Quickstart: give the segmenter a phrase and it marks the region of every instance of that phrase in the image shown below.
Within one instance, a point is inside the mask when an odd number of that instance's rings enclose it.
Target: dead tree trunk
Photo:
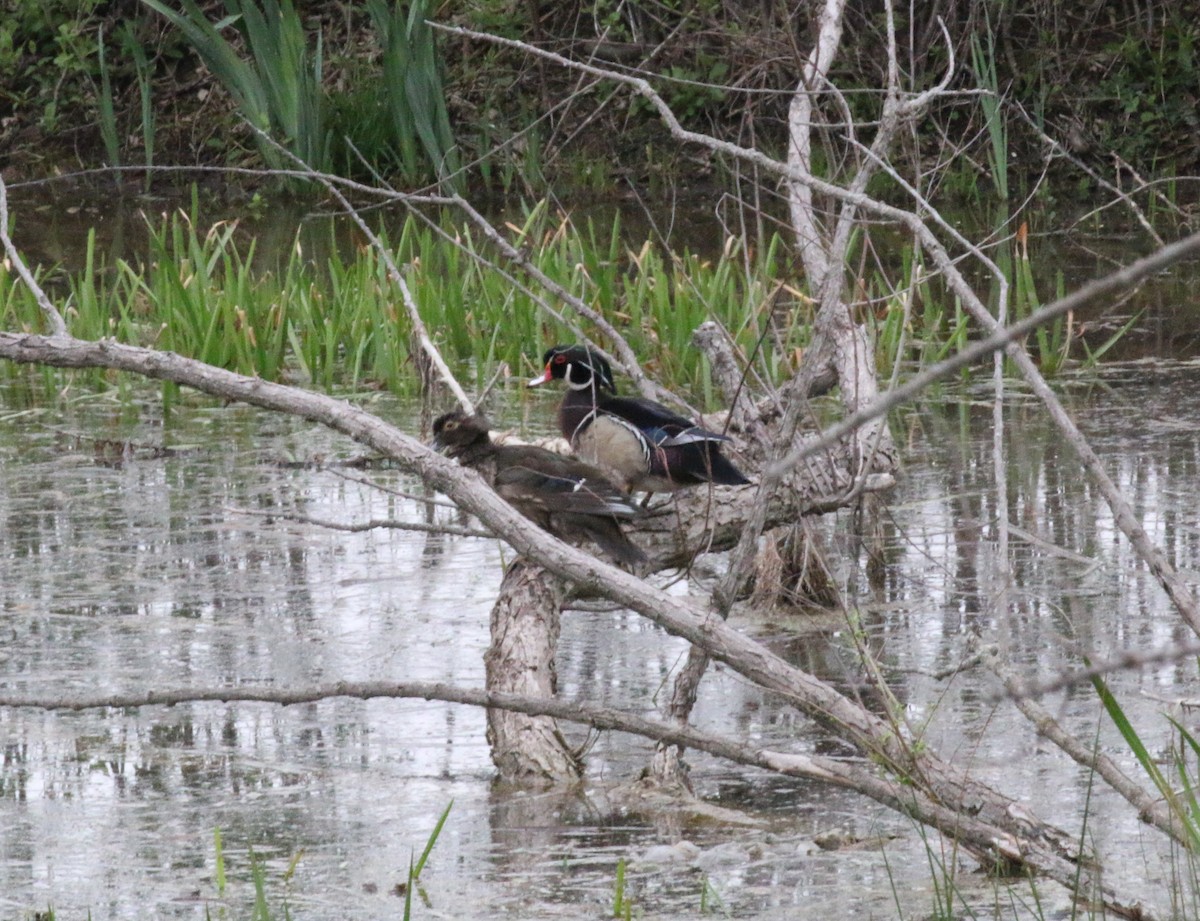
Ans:
[[[487,690],[551,698],[557,693],[554,657],[560,630],[560,617],[563,594],[561,581],[539,567],[519,558],[508,566],[490,620],[491,644],[485,656]],[[570,750],[554,719],[502,710],[487,710],[487,736],[501,780],[522,784],[557,784],[578,780],[582,772],[578,757]]]

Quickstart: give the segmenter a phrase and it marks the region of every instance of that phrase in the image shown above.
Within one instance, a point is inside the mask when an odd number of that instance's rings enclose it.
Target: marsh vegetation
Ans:
[[[1147,36],[1157,37],[1151,147],[1062,123],[1064,53],[1023,72],[1013,52],[1048,9],[998,21],[986,2],[922,25],[889,5],[870,18],[838,2],[808,13],[762,8],[755,46],[720,30],[706,47],[680,10],[599,9],[586,39],[513,39],[509,10],[372,6],[340,23],[281,4],[166,7],[146,2],[185,63],[167,75],[134,28],[96,39],[100,138],[119,190],[139,202],[144,245],[111,250],[94,232],[59,268],[32,258],[33,186],[0,182],[1,587],[8,629],[0,719],[11,739],[0,775],[11,910],[181,914],[329,914],[577,915],[582,907],[617,916],[852,914],[1044,916],[1087,909],[1118,917],[1191,917],[1196,897],[1195,736],[1184,712],[1200,626],[1190,485],[1197,471],[1188,326],[1176,325],[1198,251],[1180,112],[1165,102],[1188,79],[1191,26],[1164,8],[1125,23],[1133,44],[1104,52],[1120,62]],[[662,403],[722,433],[753,485],[684,489],[621,524],[641,555],[634,573],[536,527],[474,475],[424,444],[432,417],[456,405],[533,439],[551,432],[557,399],[521,388],[549,344],[587,341],[609,357],[623,393]],[[167,168],[156,91],[178,79],[203,81],[225,157],[190,169],[202,182],[180,207],[154,208]],[[450,46],[501,69],[525,62],[511,97],[547,116],[513,130],[503,117],[462,118],[480,100],[438,53]],[[364,42],[363,59],[325,57],[330,31]],[[276,191],[320,219],[282,230]],[[620,190],[625,205],[598,217],[576,202]],[[212,176],[234,181],[244,201],[221,214]],[[676,226],[714,220],[701,245],[680,244]],[[699,55],[675,70],[665,29]],[[611,147],[570,144],[586,127],[608,132]],[[1094,205],[1076,212],[1066,183],[1084,186]],[[557,31],[567,14],[558,9],[532,25]],[[1043,39],[1083,22],[1071,11]],[[1153,353],[1151,366],[1113,360]]]

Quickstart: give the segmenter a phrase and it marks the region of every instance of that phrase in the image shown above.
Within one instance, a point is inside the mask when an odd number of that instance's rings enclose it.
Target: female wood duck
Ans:
[[[621,531],[618,521],[636,518],[641,511],[598,470],[578,460],[531,445],[496,445],[489,437],[489,423],[483,416],[452,412],[441,416],[433,423],[434,445],[463,465],[475,469],[491,484],[498,494],[536,524],[563,540],[574,543],[586,538],[591,540],[615,560],[632,567],[645,561],[645,555]]]
[[[554,346],[543,355],[544,374],[528,382],[533,387],[554,379],[563,379],[569,388],[559,410],[560,429],[582,459],[596,466],[626,490],[671,491],[706,482],[724,485],[742,485],[750,482],[721,452],[720,443],[731,439],[702,428],[653,401],[640,398],[618,397],[609,362],[589,348],[577,346]]]

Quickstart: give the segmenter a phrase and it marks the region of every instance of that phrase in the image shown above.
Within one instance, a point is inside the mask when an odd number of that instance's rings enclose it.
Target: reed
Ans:
[[[901,265],[896,282],[890,282],[879,273],[874,274],[867,288],[871,302],[883,304],[883,310],[874,314],[877,367],[881,376],[890,376],[897,362],[922,367],[938,362],[966,346],[971,323],[957,298],[950,296],[943,287],[931,283],[920,253],[909,246],[901,252]]]
[[[413,880],[418,879],[432,852],[439,838],[453,805],[453,799],[451,799],[439,817],[427,840],[424,848],[413,868]]]
[[[1195,791],[1200,770],[1189,767],[1187,756],[1200,757],[1200,745],[1192,734],[1175,720],[1168,720],[1180,736],[1180,746],[1173,753],[1171,771],[1178,776],[1182,786],[1175,788],[1121,705],[1102,677],[1093,676],[1092,684],[1105,711],[1123,739],[1127,747],[1176,819],[1185,836],[1184,844],[1190,856],[1200,853],[1200,806]]]
[[[122,48],[133,58],[137,85],[139,93],[142,143],[143,147],[143,163],[147,168],[143,187],[148,191],[150,187],[156,142],[156,122],[152,88],[153,69],[147,57],[145,49],[133,26],[126,24],[122,36]]]
[[[323,84],[323,53],[320,32],[311,39],[292,0],[223,0],[228,16],[213,24],[195,0],[181,0],[181,10],[158,0],[142,1],[176,25],[234,100],[245,120],[316,170],[361,170],[364,157],[372,170],[388,170],[395,163],[404,182],[418,184],[431,174],[457,189],[463,185],[457,148],[450,123],[440,61],[432,31],[427,24],[428,0],[405,5],[387,0],[368,0],[367,6],[382,49],[382,75],[371,67],[356,75],[355,88],[344,92],[328,91]],[[255,140],[263,160],[274,169],[295,165],[269,141],[257,135]],[[245,59],[223,33],[228,26],[236,27],[250,60]],[[149,124],[143,103],[143,127]]]
[[[1009,277],[1014,320],[1018,320],[1040,309],[1042,302],[1038,292],[1028,248],[1028,225],[1023,222],[1019,227],[1011,248],[1005,247],[1002,265]],[[1071,332],[1067,318],[1058,317],[1050,325],[1041,326],[1034,332],[1032,353],[1044,374],[1053,376],[1062,370],[1068,358],[1071,342]],[[1059,295],[1063,294],[1065,287],[1061,270],[1056,275],[1056,285]]]
[[[267,873],[263,863],[255,852],[254,847],[249,847],[249,865],[250,881],[253,891],[253,902],[250,917],[256,921],[268,921],[292,918],[286,888],[292,881],[304,852],[300,850],[292,856],[279,880],[285,886],[283,894],[268,893]],[[407,921],[412,917],[413,893],[417,891],[426,907],[431,904],[428,895],[421,890],[419,884],[420,875],[428,861],[439,838],[453,805],[452,799],[440,815],[428,837],[420,856],[412,855],[404,891],[405,900],[402,917]],[[218,899],[224,900],[228,894],[226,853],[220,828],[214,828],[214,879]],[[226,912],[223,908],[219,916],[226,917]],[[211,916],[206,909],[206,918]]]
[[[1141,317],[1140,310],[1097,346],[1091,347],[1082,337],[1072,315],[1058,318],[1050,324],[1039,327],[1033,335],[1031,353],[1046,376],[1054,376],[1066,369],[1071,362],[1085,368],[1095,367],[1106,354],[1123,339]],[[1041,308],[1043,302],[1038,293],[1038,282],[1030,254],[1028,225],[1022,222],[1013,241],[1011,259],[1007,247],[1003,252],[1005,257],[1002,264],[1012,281],[1011,288],[1014,319],[1020,319]],[[1062,270],[1055,270],[1050,279],[1054,287],[1054,300],[1063,297],[1066,292],[1066,283]],[[1077,343],[1083,352],[1082,358],[1072,358],[1072,349]]]
[[[305,379],[322,388],[382,386],[405,395],[417,386],[410,368],[409,322],[379,257],[368,248],[343,257],[331,240],[328,256],[318,259],[297,244],[273,261],[255,252],[255,243],[240,236],[236,224],[218,224],[202,231],[192,218],[179,214],[150,229],[150,252],[144,261],[118,263],[112,272],[96,266],[92,248],[85,271],[69,279],[68,323],[76,336],[112,336],[135,344],[166,348],[233,370],[274,380],[282,376]],[[671,256],[652,244],[629,247],[617,220],[600,231],[592,224],[582,229],[544,208],[536,208],[507,229],[538,269],[593,305],[620,328],[652,373],[670,386],[705,393],[708,378],[702,358],[690,344],[691,331],[710,317],[725,323],[746,355],[751,354],[772,316],[765,308],[782,270],[782,246],[769,247],[749,275],[730,257],[703,258],[689,253]],[[452,245],[428,227],[412,219],[403,225],[393,246],[408,275],[420,314],[449,360],[455,361],[469,384],[482,385],[502,362],[524,375],[547,347],[575,336],[547,316],[531,293],[486,262],[495,255],[469,228],[446,226],[458,245]],[[13,328],[42,329],[42,319],[33,301],[18,288],[4,290],[5,321]],[[797,312],[788,312],[780,330],[788,348],[802,348],[808,333]],[[790,369],[776,364],[777,377]],[[706,392],[708,403],[721,402]]]
[[[706,872],[701,879],[701,889],[699,903],[699,913],[703,915],[720,913],[723,917],[732,917],[731,912]]]
[[[416,0],[408,6],[386,0],[367,0],[367,8],[383,50],[382,60],[386,105],[391,117],[391,137],[405,177],[414,180],[426,173],[422,152],[438,178],[460,190],[463,186],[456,144],[451,126],[433,33],[425,20],[429,14],[428,0]]]
[[[1143,771],[1176,821],[1182,840],[1173,842],[1169,888],[1174,917],[1200,917],[1200,798],[1196,793],[1200,780],[1200,742],[1194,732],[1172,717],[1165,717],[1174,737],[1164,751],[1156,747],[1153,753],[1143,737],[1146,730],[1135,725],[1103,678],[1094,676],[1092,683],[1103,708],[1122,738],[1130,754]]]
[[[141,1],[177,26],[236,102],[244,118],[254,127],[274,137],[291,152],[316,169],[326,170],[329,166],[327,137],[324,124],[325,96],[322,86],[322,49],[319,35],[314,49],[309,46],[301,19],[291,0],[224,0],[228,16],[214,25],[195,0],[180,0],[181,11],[158,0]],[[255,137],[262,158],[272,167],[292,166],[268,141]],[[254,62],[245,61],[221,32],[227,25],[236,25]]]
[[[99,127],[109,166],[121,167],[119,135],[116,120],[110,71],[106,56],[103,26],[100,27],[97,40],[98,64],[101,81],[101,90],[99,100]]]
[[[985,91],[979,98],[990,143],[989,159],[994,184],[998,199],[1006,205],[1009,200],[1008,169],[1008,133],[1002,110],[995,53],[995,39],[990,23],[985,23],[982,40],[978,34],[971,36],[971,46],[973,67],[980,89]]]
[[[241,250],[235,240],[236,223],[218,223],[201,235],[190,220],[178,218],[163,227],[152,229],[150,265],[120,264],[123,288],[118,291],[118,305],[125,315],[143,317],[149,324],[140,331],[147,344],[178,352],[214,365],[269,379],[278,379],[285,364],[286,314],[289,302],[273,273],[260,274],[253,269],[254,241]]]
[[[181,212],[151,226],[146,257],[105,266],[90,239],[84,268],[58,285],[68,292],[62,311],[73,334],[85,338],[111,337],[134,344],[167,349],[248,375],[303,382],[326,390],[384,388],[403,396],[418,393],[419,382],[412,366],[411,324],[382,260],[371,247],[351,248],[334,235],[304,234],[282,253],[266,254],[233,222],[201,227],[195,218]],[[581,225],[541,204],[505,225],[504,231],[540,271],[596,309],[621,331],[653,377],[713,409],[724,399],[713,391],[703,356],[689,341],[695,327],[711,318],[723,324],[744,356],[758,355],[759,372],[778,382],[788,376],[808,341],[811,304],[786,284],[790,270],[786,246],[778,237],[766,243],[746,265],[731,246],[720,254],[671,253],[652,242],[631,242],[619,220]],[[479,390],[505,364],[516,379],[529,376],[547,347],[577,336],[550,316],[514,271],[499,264],[491,245],[472,229],[445,218],[434,226],[411,217],[384,238],[406,275],[422,319],[466,386]],[[926,275],[918,254],[906,254],[899,285],[877,277],[867,284],[868,301],[875,305],[879,368],[888,375],[895,361],[925,365],[963,346],[969,325],[961,309]],[[0,268],[0,316],[5,328],[44,332],[44,320],[31,295]],[[1046,370],[1061,368],[1070,339],[1069,324],[1045,331],[1033,341]],[[1013,264],[1015,301],[1023,312],[1040,304],[1029,259]],[[45,387],[51,394],[67,375],[103,388],[123,378],[104,372],[46,372]],[[34,383],[31,371],[3,364],[0,374]],[[1119,337],[1112,337],[1092,354],[1097,361]],[[583,324],[584,331],[604,343],[598,332]],[[765,335],[771,347],[758,350]]]
[[[613,900],[611,917],[628,921],[632,918],[633,910],[633,901],[628,895],[626,883],[626,862],[624,858],[620,858],[617,863],[615,875]]]
[[[262,863],[251,847],[249,854],[251,877],[254,890],[254,902],[251,917],[253,921],[271,921],[281,919],[285,921],[290,921],[291,915],[287,900],[286,893],[280,897],[281,907],[279,911],[273,912],[270,901],[267,896],[266,885],[266,873]],[[294,863],[288,870],[294,869]]]
[[[223,841],[219,827],[214,827],[214,849],[215,881],[218,897],[224,898],[226,890],[226,869],[224,855]]]

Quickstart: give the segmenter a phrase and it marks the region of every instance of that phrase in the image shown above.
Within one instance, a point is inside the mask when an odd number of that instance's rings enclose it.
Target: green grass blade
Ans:
[[[226,872],[222,838],[219,827],[214,828],[215,870],[215,879],[217,890],[218,897],[224,897],[226,889]]]
[[[1155,762],[1125,713],[1100,676],[1093,676],[1092,681],[1104,707],[1136,759],[1171,809],[1174,814],[1180,818],[1188,835],[1192,851],[1200,851],[1200,827],[1192,816],[1181,807],[1178,797]],[[1185,780],[1185,788],[1190,791],[1191,783]]]
[[[435,845],[453,805],[453,799],[451,799],[439,818],[427,841],[424,849],[416,863],[414,873],[414,878],[418,880],[422,870]]]
[[[410,856],[410,864],[407,883],[405,887],[405,899],[403,913],[402,917],[404,921],[411,921],[412,907],[412,895],[416,885],[416,876],[414,872],[414,866]]]
[[[283,878],[285,882],[290,882],[294,876],[296,870],[300,861],[305,854],[305,850],[302,848],[293,855],[285,872]]]
[[[1138,762],[1161,793],[1166,793],[1169,789],[1164,777],[1122,708],[1101,676],[1092,676],[1092,683],[1106,711]],[[1084,661],[1090,668],[1090,662]]]
[[[1192,776],[1188,772],[1186,757],[1182,753],[1176,764],[1184,797],[1188,805],[1188,812],[1181,816],[1193,840],[1200,840],[1200,801],[1196,794],[1197,778]],[[1168,717],[1168,721],[1177,731],[1186,748],[1190,749],[1200,767],[1200,741],[1174,718]]]
[[[251,874],[255,892],[255,902],[252,917],[254,921],[270,921],[270,911],[265,892],[265,872],[251,847],[250,854]]]
[[[1102,344],[1094,350],[1088,349],[1085,342],[1085,349],[1087,353],[1085,364],[1090,367],[1096,365],[1105,354],[1114,346],[1124,338],[1142,316],[1145,311],[1138,311]]]
[[[628,911],[628,904],[626,898],[626,866],[624,858],[620,858],[617,862],[612,910],[612,918],[622,918]]]

